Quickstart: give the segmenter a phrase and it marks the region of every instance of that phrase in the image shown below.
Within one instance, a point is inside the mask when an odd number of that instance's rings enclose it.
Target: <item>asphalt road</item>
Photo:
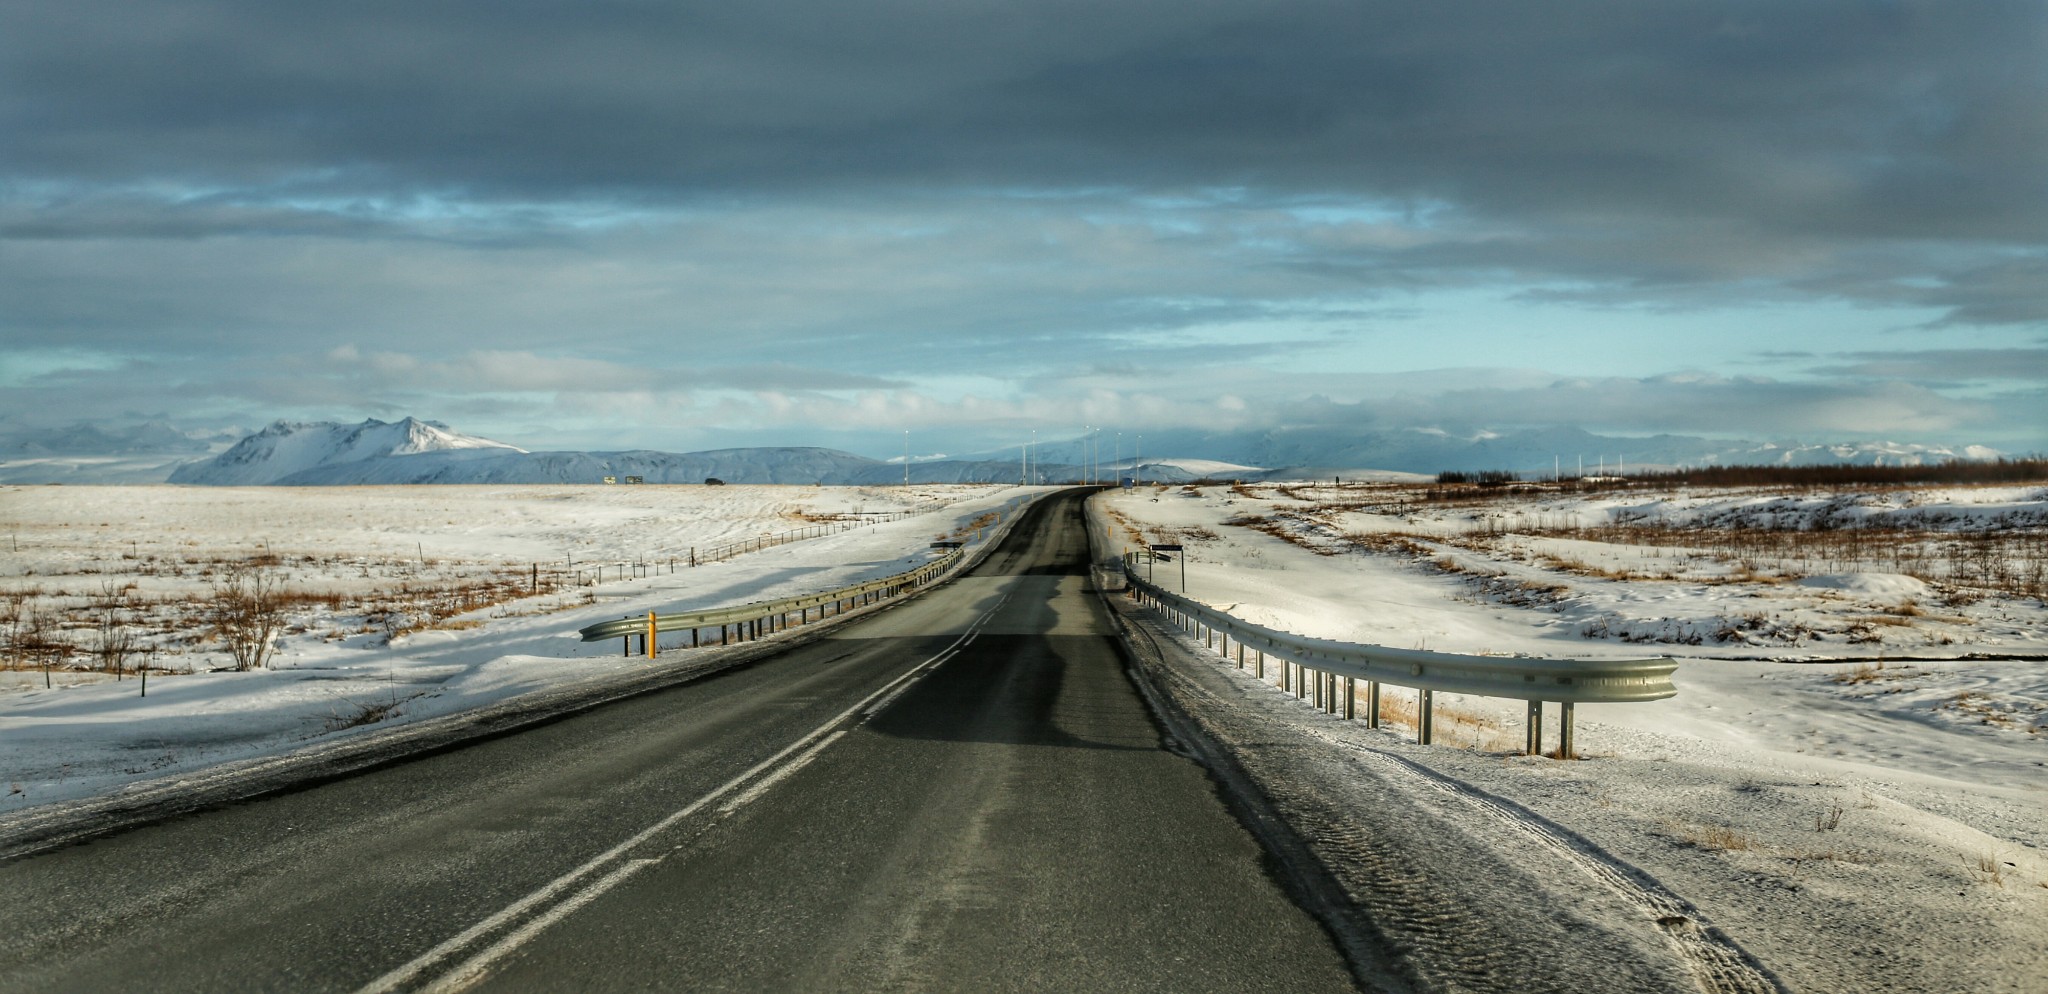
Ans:
[[[974,573],[758,664],[502,737],[303,790],[184,816],[0,865],[0,991],[235,990],[1169,991],[1354,990],[1352,976],[1329,936],[1272,881],[1261,848],[1231,815],[1200,766],[1168,750],[1130,679],[1086,577],[1087,547],[1077,498],[1044,501]]]

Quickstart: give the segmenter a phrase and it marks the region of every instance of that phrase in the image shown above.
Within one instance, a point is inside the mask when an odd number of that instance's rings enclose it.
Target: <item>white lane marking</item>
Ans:
[[[889,706],[896,700],[914,687],[914,681],[902,685],[863,712],[863,720],[870,719]],[[948,652],[931,663],[932,668],[942,665],[958,654],[956,650]],[[971,638],[967,641],[971,643]]]
[[[451,994],[467,987],[482,979],[491,964],[563,918],[584,906],[646,867],[658,863],[660,859],[644,858],[629,861],[570,898],[465,962],[424,989],[423,994]]]
[[[540,889],[358,989],[357,994],[385,994],[410,981],[428,969],[549,900],[659,832],[700,811],[704,807],[801,750],[878,699],[900,693],[908,684],[948,659],[976,636],[972,628],[988,619],[1001,604],[1000,600],[951,645],[809,732],[785,748],[651,826],[555,879]],[[587,902],[570,899],[578,907]],[[533,935],[522,928],[517,934]],[[551,922],[559,917],[542,916]]]
[[[776,784],[809,764],[825,749],[848,733],[846,729],[839,729],[784,765],[761,779],[719,808],[720,815],[729,814],[764,794]]]
[[[931,669],[942,665],[974,642],[992,616],[1008,601],[1009,595],[1005,594],[997,603],[971,623],[961,641],[955,643],[955,647],[931,663]],[[870,719],[890,706],[912,688],[913,684],[907,683],[865,711],[862,718]]]

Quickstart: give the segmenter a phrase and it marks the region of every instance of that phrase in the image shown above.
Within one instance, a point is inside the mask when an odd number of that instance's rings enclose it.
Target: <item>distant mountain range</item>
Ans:
[[[276,422],[209,460],[185,464],[169,475],[169,482],[211,485],[523,484],[592,483],[635,476],[647,483],[700,483],[713,478],[730,483],[811,484],[885,484],[904,480],[904,465],[819,447],[771,447],[728,449],[679,454],[647,450],[611,452],[529,452],[507,444],[455,432],[440,424],[408,418],[394,424],[371,420],[358,424]],[[1021,469],[1017,462],[943,460],[910,464],[910,480],[923,483],[1019,482]],[[1047,467],[1055,480],[1069,477],[1069,467]]]
[[[881,484],[904,481],[905,465],[820,447],[759,447],[676,453],[647,450],[534,452],[409,417],[393,423],[277,422],[220,450],[221,436],[194,435],[157,421],[122,429],[76,426],[37,433],[0,424],[0,482],[160,482],[206,485],[491,484],[590,483],[636,475],[648,483],[696,483]],[[1205,477],[1250,479],[1391,478],[1449,470],[1511,470],[1538,477],[1553,470],[1638,469],[1709,464],[1908,464],[1998,457],[1995,449],[1886,443],[1815,445],[1754,443],[1671,435],[1632,438],[1597,435],[1570,427],[1454,435],[1434,430],[1312,427],[1229,433],[1162,432],[1139,436],[1096,438],[1092,456],[1082,439],[1043,443],[1035,449],[1032,477],[1045,483],[1079,480],[1092,459],[1097,479],[1122,473],[1171,482]],[[953,458],[913,461],[908,476],[916,483],[1020,482],[1023,471],[1016,448]]]
[[[1575,427],[1552,427],[1454,434],[1435,429],[1402,428],[1382,429],[1322,425],[1239,432],[1147,432],[1143,437],[1143,452],[1194,456],[1246,466],[1271,468],[1265,472],[1307,479],[1356,474],[1363,468],[1431,474],[1443,471],[1509,470],[1531,476],[1576,472],[1581,458],[1587,474],[1603,465],[1611,472],[1619,466],[1643,469],[1706,465],[1813,465],[1817,464],[1916,465],[1954,459],[1995,459],[2003,453],[1983,446],[1951,447],[1885,442],[1819,444],[1771,443],[1673,435],[1638,437],[1600,436]],[[1071,461],[1078,450],[1073,443],[1041,447],[1048,460]],[[1099,449],[1127,454],[1139,439],[1127,433],[1122,439],[1101,439]]]

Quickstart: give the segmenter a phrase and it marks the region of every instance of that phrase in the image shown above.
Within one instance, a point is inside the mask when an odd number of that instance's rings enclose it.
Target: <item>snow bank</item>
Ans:
[[[1,489],[14,519],[18,546],[0,590],[85,624],[93,594],[112,583],[171,630],[150,630],[154,669],[144,698],[138,680],[58,671],[46,690],[42,671],[0,673],[0,816],[34,805],[113,792],[124,785],[296,748],[610,676],[649,665],[644,658],[623,658],[616,642],[583,644],[576,629],[626,615],[689,610],[822,590],[896,573],[929,558],[934,537],[973,537],[977,523],[998,512],[1008,516],[1045,489],[991,486],[888,488],[599,486],[195,490],[175,487]],[[268,670],[219,672],[228,661],[194,615],[178,627],[177,605],[204,595],[219,563],[269,551],[291,589],[352,593],[525,572],[533,560],[622,563],[828,520],[843,525],[912,510],[920,513],[747,553],[725,561],[505,601],[393,639],[379,624],[318,602],[297,610]],[[67,634],[84,649],[90,632]]]

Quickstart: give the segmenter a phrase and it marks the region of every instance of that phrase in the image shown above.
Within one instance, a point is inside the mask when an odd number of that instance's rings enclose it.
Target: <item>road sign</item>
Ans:
[[[1180,544],[1152,544],[1150,547],[1153,552],[1155,561],[1173,562],[1172,557],[1157,555],[1161,552],[1182,552],[1184,547]],[[1186,590],[1186,578],[1185,559],[1183,558],[1181,567],[1182,581],[1181,585],[1183,594]]]

